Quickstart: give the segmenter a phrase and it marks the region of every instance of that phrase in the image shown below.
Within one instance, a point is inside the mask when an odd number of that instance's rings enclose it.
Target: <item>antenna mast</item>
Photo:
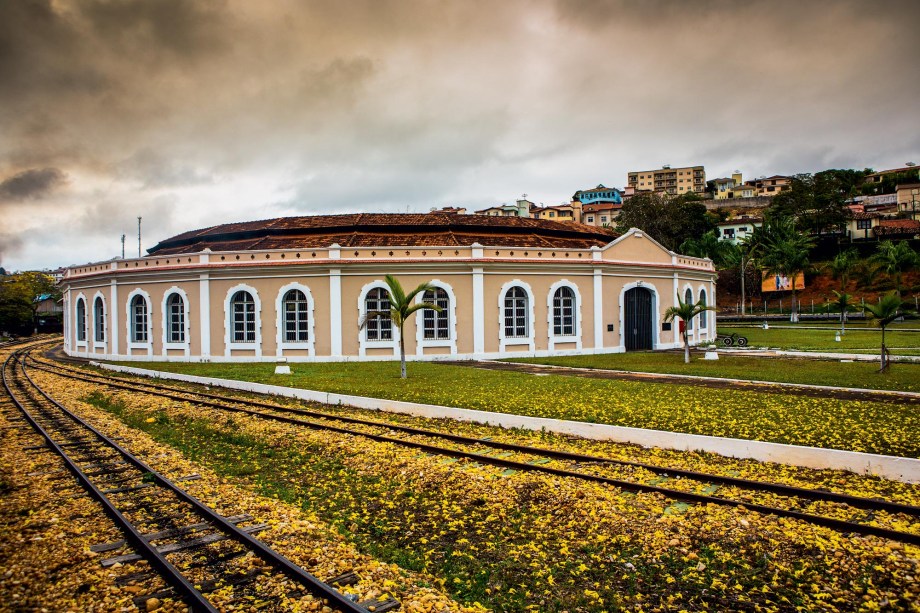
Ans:
[[[142,217],[139,216],[137,219],[138,221],[138,256],[140,259],[141,255],[141,225]]]
[[[125,257],[125,245],[126,235],[122,233],[121,238],[121,256],[123,260]]]

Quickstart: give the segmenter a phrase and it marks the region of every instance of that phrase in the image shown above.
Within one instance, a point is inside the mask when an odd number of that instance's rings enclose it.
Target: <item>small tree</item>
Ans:
[[[906,241],[894,242],[887,240],[879,243],[877,253],[871,258],[895,281],[895,291],[900,297],[901,289],[902,273],[908,271],[917,266],[920,259],[917,253]]]
[[[376,319],[388,319],[398,328],[401,369],[401,378],[407,378],[404,342],[404,325],[415,312],[422,309],[431,309],[439,312],[443,309],[437,305],[423,302],[412,304],[416,296],[432,288],[431,284],[427,282],[421,284],[410,292],[406,294],[398,280],[393,275],[385,275],[385,281],[389,290],[389,297],[390,307],[389,311],[377,311],[366,313],[359,326],[363,329],[369,320]]]
[[[698,315],[708,310],[715,310],[715,307],[705,305],[705,303],[702,299],[696,303],[689,302],[685,303],[677,295],[677,306],[670,307],[664,312],[665,321],[669,322],[676,318],[683,320],[683,322],[688,322]],[[685,324],[682,331],[682,336],[684,343],[684,357],[685,363],[690,363],[690,357],[688,333],[688,328]]]
[[[902,301],[899,295],[895,292],[891,292],[882,297],[877,305],[873,305],[868,303],[863,306],[863,311],[871,315],[881,328],[882,332],[882,339],[880,361],[880,368],[879,373],[885,371],[889,364],[885,342],[886,327],[895,320],[903,316],[906,312],[910,310],[908,303]]]
[[[854,306],[855,302],[855,297],[849,294],[835,290],[832,290],[836,297],[836,300],[829,302],[827,306],[839,309],[840,314],[841,334],[845,334],[845,323],[847,319],[847,314],[850,308]]]
[[[846,292],[850,277],[859,259],[858,252],[854,249],[850,249],[836,255],[833,260],[826,265],[826,269],[831,275],[833,279],[839,281],[841,286],[840,288],[841,292]]]

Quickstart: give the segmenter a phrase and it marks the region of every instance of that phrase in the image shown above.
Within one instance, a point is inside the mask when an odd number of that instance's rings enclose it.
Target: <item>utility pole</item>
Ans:
[[[138,258],[142,257],[141,256],[141,225],[142,217],[138,216],[137,218],[138,222]]]
[[[121,258],[125,260],[125,245],[126,235],[122,233],[121,238]]]

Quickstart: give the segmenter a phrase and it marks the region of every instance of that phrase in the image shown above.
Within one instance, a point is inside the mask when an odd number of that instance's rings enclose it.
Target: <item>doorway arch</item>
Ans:
[[[654,348],[653,311],[654,302],[652,292],[644,287],[633,287],[624,293],[624,318],[622,331],[624,338],[625,351],[650,350]]]

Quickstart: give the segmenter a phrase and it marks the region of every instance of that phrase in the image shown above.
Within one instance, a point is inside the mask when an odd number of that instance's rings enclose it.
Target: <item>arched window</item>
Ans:
[[[131,342],[138,343],[148,343],[148,311],[146,299],[141,295],[135,295],[131,301],[130,317],[131,319]]]
[[[105,342],[105,313],[104,302],[101,297],[96,297],[94,304],[94,340],[98,342]]]
[[[687,304],[693,304],[693,298],[691,289],[687,288],[685,293],[684,302]],[[693,318],[686,322],[686,330],[693,330]]]
[[[707,315],[708,311],[704,310],[700,313],[700,328],[707,328]],[[700,302],[703,307],[707,306],[707,298],[705,289],[700,289]]]
[[[387,290],[383,288],[375,288],[369,291],[365,299],[365,315],[368,317],[366,325],[366,340],[373,341],[392,340],[392,323],[390,315],[390,303],[389,294]],[[374,313],[381,313],[380,316],[370,317]]]
[[[309,316],[309,307],[307,299],[305,295],[302,291],[296,289],[292,289],[286,292],[282,300],[282,310],[284,314],[284,340],[287,342],[307,342],[309,334],[308,330]]]
[[[575,296],[571,288],[562,286],[558,288],[554,294],[553,299],[553,334],[556,336],[571,336],[575,334],[575,306],[576,308]]]
[[[239,343],[254,343],[256,339],[255,304],[254,300],[251,294],[243,289],[235,293],[231,300],[231,324],[232,342]]]
[[[77,300],[76,307],[76,327],[77,341],[84,342],[86,341],[87,322],[86,317],[86,305],[84,299],[82,298]]]
[[[449,298],[447,292],[441,288],[434,288],[426,291],[423,295],[422,301],[426,303],[434,304],[442,308],[440,312],[430,309],[424,309],[422,313],[423,327],[423,340],[442,340],[450,338],[449,323]]]
[[[514,286],[506,292],[504,300],[504,336],[507,338],[520,338],[529,336],[528,306],[528,299],[526,291],[522,287]]]
[[[169,296],[167,303],[166,317],[167,335],[167,342],[172,343],[185,343],[185,305],[182,296],[178,293],[174,293]]]

